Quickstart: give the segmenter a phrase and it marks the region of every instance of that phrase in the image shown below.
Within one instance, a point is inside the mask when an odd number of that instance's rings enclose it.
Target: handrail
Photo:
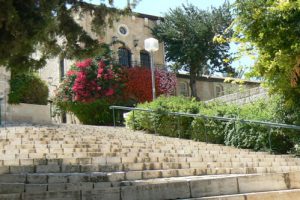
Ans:
[[[196,114],[177,112],[166,112],[166,114],[171,115],[178,116],[182,116],[198,118],[212,119],[220,121],[232,121],[244,123],[251,123],[263,125],[270,127],[277,128],[282,128],[289,129],[300,130],[300,126],[288,124],[278,123],[270,122],[266,121],[250,120],[246,120],[237,118],[233,118],[214,116],[209,116],[200,114]],[[114,110],[120,110],[133,111],[138,110],[136,111],[153,112],[153,113],[158,112],[150,109],[138,108],[133,107],[117,106],[110,106],[109,108],[113,110],[114,124],[115,127],[115,119]]]

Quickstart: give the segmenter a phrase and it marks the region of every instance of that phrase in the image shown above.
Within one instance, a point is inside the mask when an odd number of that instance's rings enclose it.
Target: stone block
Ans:
[[[142,172],[140,171],[129,171],[125,173],[125,176],[126,180],[138,180],[142,179]]]
[[[2,174],[4,175],[0,175],[0,182],[3,183],[25,183],[26,181],[26,175],[22,174],[24,175],[20,174]]]
[[[30,165],[32,166],[34,164],[33,159],[20,159],[20,165],[22,166],[24,166],[27,165],[25,166]]]
[[[122,157],[122,163],[134,163],[138,160],[137,159],[136,157]]]
[[[52,192],[34,193],[33,194],[27,193],[23,193],[22,196],[22,200],[54,200],[52,199],[59,200],[81,200],[81,196],[80,191],[66,191],[62,192]]]
[[[174,182],[159,184],[137,185],[139,186],[122,187],[121,190],[121,199],[124,200],[156,200],[173,199],[177,199],[190,198],[190,193],[189,184],[186,180],[182,182]]]
[[[80,165],[62,165],[61,168],[62,173],[69,173],[80,172]]]
[[[73,183],[88,182],[90,180],[90,176],[87,174],[82,174],[76,173],[78,174],[73,174],[70,176],[68,178],[69,183]]]
[[[20,163],[18,159],[13,159],[11,160],[3,160],[3,165],[6,166],[19,166]]]
[[[21,194],[0,194],[0,199],[3,200],[21,200]]]
[[[68,181],[68,175],[60,174],[49,174],[48,177],[48,183],[67,183]]]
[[[26,166],[11,166],[9,167],[10,171],[10,173],[14,174],[21,173],[34,173],[34,172],[35,167],[33,166],[29,166],[30,165]]]
[[[119,157],[107,157],[106,160],[107,164],[120,164],[121,162],[121,158]]]
[[[163,178],[176,177],[178,176],[178,171],[175,169],[171,169],[169,170],[162,170],[162,172],[161,173]]]
[[[106,189],[99,189],[87,191],[82,191],[82,200],[89,200],[93,199],[102,200],[120,200],[120,189],[118,188],[108,188]]]
[[[46,184],[47,182],[47,175],[45,174],[27,174],[27,182],[31,184]]]
[[[283,190],[288,189],[288,187],[285,181],[285,179],[284,174],[265,174],[263,175],[259,175],[243,176],[237,177],[238,182],[239,186],[239,191],[242,193],[254,192],[258,192],[276,190]]]
[[[99,172],[99,166],[94,164],[92,165],[81,165],[80,167],[80,171],[83,172]]]
[[[185,176],[191,176],[195,175],[196,171],[195,169],[178,169],[177,172],[178,176],[182,176],[180,177]]]
[[[104,157],[93,157],[92,160],[92,164],[106,164],[106,158]]]
[[[59,173],[60,171],[60,166],[58,165],[37,165],[36,168],[36,172],[39,173]]]
[[[107,175],[108,179],[108,181],[113,182],[117,182],[126,180],[125,179],[125,172],[116,172],[112,173],[108,173]]]
[[[50,192],[65,191],[66,189],[66,183],[51,183],[53,184],[48,184],[48,191]]]
[[[225,178],[204,179],[202,180],[191,180],[190,183],[191,193],[191,197],[195,198],[198,197],[202,197],[213,196],[224,195],[237,194],[238,192],[238,188],[237,179],[233,177],[227,177]]]
[[[16,193],[20,193],[24,192],[24,187],[25,187],[23,183],[0,183],[0,194],[5,194]]]
[[[111,182],[98,182],[94,183],[94,189],[97,190],[97,189],[110,188],[111,186]]]
[[[285,180],[290,189],[300,189],[300,172],[298,171],[296,172],[290,172],[287,174],[285,174]]]
[[[124,163],[123,165],[123,169],[126,171],[140,171],[144,169],[144,163]]]
[[[47,190],[47,184],[25,184],[25,192],[28,193],[35,193],[46,192]]]
[[[99,171],[102,172],[113,172],[122,171],[123,169],[123,168],[122,164],[114,164],[112,165],[99,165]]]

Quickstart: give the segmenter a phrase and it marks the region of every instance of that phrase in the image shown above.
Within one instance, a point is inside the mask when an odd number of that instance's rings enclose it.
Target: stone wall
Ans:
[[[0,98],[2,99],[0,103],[1,109],[1,123],[2,125],[10,123],[19,123],[50,124],[51,122],[50,112],[50,108],[49,105],[42,105],[26,104],[22,104],[14,105],[8,104],[9,84],[10,76],[10,72],[3,67],[0,67]]]
[[[8,105],[8,98],[9,88],[10,72],[3,67],[0,67],[0,99],[3,99],[0,102],[0,106],[1,110],[0,115],[1,113],[1,122],[3,123],[5,119],[7,111]]]
[[[257,88],[253,88],[235,93],[212,99],[213,100],[205,101],[207,102],[218,101],[228,103],[232,103],[241,105],[253,102],[263,98],[269,98],[267,90],[261,87],[255,87]]]
[[[20,103],[22,104],[14,105],[9,105],[7,115],[7,119],[6,119],[8,123],[21,123],[40,124],[51,124],[52,122],[50,112],[50,106],[48,105],[44,105],[26,104]]]
[[[196,84],[197,92],[198,95],[201,101],[205,101],[226,95],[238,92],[239,91],[244,91],[253,88],[257,87],[261,84],[259,82],[249,81],[244,81],[244,84],[241,85],[224,82],[226,78],[216,77],[198,77]],[[190,96],[191,92],[189,84],[189,76],[187,75],[178,75],[177,78],[176,95]],[[185,85],[186,91],[184,95],[183,92],[183,86]]]

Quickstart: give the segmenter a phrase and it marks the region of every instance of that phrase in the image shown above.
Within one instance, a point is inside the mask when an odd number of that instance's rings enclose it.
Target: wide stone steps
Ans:
[[[248,199],[256,195],[256,199],[268,199],[270,195],[274,197],[280,190],[282,193],[295,191],[298,195],[300,193],[292,189],[300,189],[299,179],[300,177],[300,172],[283,173],[260,175],[232,175],[210,176],[197,176],[178,178],[155,179],[142,181],[136,181],[106,184],[101,184],[89,182],[74,183],[50,184],[1,184],[0,191],[1,192],[0,199],[3,197],[11,195],[11,199],[35,199],[52,199],[57,198],[61,199],[65,198],[69,200],[72,196],[75,199],[94,199],[125,200],[137,200],[182,199],[228,199],[232,200],[241,199]],[[74,193],[78,194],[75,198]],[[284,195],[290,197],[287,193]],[[267,198],[262,198],[264,196]]]
[[[244,198],[248,193],[267,192],[282,190],[300,189],[296,182],[300,180],[300,159],[291,155],[272,155],[267,152],[256,152],[249,150],[174,138],[157,136],[139,131],[134,132],[123,128],[79,126],[62,126],[58,127],[14,127],[0,130],[0,199],[85,199],[140,199],[183,199],[215,197],[213,198],[225,198],[225,195],[230,195],[234,198]],[[264,188],[264,184],[272,186]],[[258,190],[259,186],[263,190]]]

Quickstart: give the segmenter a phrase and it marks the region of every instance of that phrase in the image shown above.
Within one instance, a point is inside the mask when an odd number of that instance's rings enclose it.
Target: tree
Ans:
[[[92,38],[74,19],[74,14],[84,14],[89,13],[94,16],[92,23],[93,31],[99,34],[104,32],[103,30],[107,23],[111,23],[120,14],[124,14],[130,11],[130,6],[123,10],[118,10],[114,8],[107,6],[104,1],[98,5],[87,3],[83,0],[53,0],[49,1],[43,0],[30,0],[26,1],[16,0],[0,0],[0,65],[6,66],[12,70],[26,70],[31,69],[35,70],[44,66],[46,59],[53,56],[60,55],[67,58],[82,58],[94,55],[108,47]],[[64,40],[63,44],[59,45],[57,40]],[[38,48],[40,55],[34,56]],[[112,6],[114,0],[107,0]],[[134,5],[138,0],[133,0]],[[128,6],[130,1],[128,0]]]
[[[190,75],[190,82],[191,94],[193,97],[197,97],[196,88],[196,77],[208,71],[212,72],[216,71],[223,72],[233,72],[232,68],[229,65],[230,62],[229,45],[226,38],[231,36],[232,32],[233,31],[227,30],[232,21],[228,3],[225,3],[224,5],[218,8],[211,8],[211,10],[201,10],[190,4],[169,11],[162,22],[154,28],[153,33],[157,38],[165,43],[166,55],[167,61],[173,61],[182,69],[186,70]],[[213,39],[223,40],[222,43],[217,42]]]
[[[242,43],[251,45],[248,51],[253,51],[258,55],[256,63],[251,74],[253,76],[262,77],[272,92],[283,94],[286,101],[292,105],[296,103],[300,104],[299,100],[300,96],[300,12],[300,1],[298,0],[241,0],[237,0],[234,6],[234,14],[236,15],[235,24],[235,37]]]

